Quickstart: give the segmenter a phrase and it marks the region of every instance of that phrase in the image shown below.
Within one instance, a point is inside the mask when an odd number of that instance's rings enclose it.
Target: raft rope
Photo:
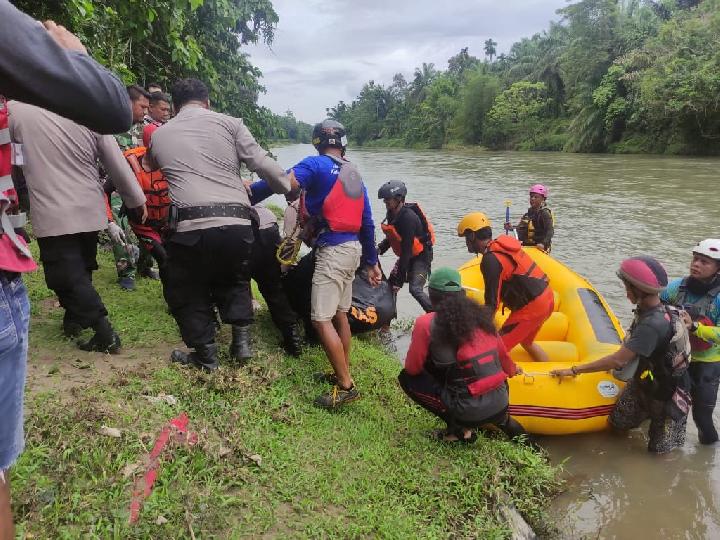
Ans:
[[[286,236],[280,243],[276,251],[276,259],[281,265],[288,266],[292,266],[296,265],[298,261],[302,243],[299,232],[302,229],[301,224],[301,217],[302,209],[298,206],[295,225],[290,235]]]

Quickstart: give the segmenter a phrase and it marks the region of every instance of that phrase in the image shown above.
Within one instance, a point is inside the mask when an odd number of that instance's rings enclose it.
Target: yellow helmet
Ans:
[[[457,229],[458,236],[463,237],[467,231],[471,231],[475,232],[487,227],[492,227],[491,222],[485,214],[480,212],[474,212],[464,216],[459,223]]]

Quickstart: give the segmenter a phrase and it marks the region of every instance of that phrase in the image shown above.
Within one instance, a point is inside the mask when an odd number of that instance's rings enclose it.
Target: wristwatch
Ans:
[[[574,365],[570,368],[574,376],[577,376],[578,372],[577,371],[577,367]]]

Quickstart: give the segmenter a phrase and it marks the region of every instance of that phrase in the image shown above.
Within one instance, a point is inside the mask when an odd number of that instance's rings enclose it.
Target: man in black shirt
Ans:
[[[666,453],[684,444],[686,424],[690,405],[690,381],[688,371],[690,346],[688,333],[677,312],[663,305],[658,294],[667,286],[668,280],[666,272],[660,263],[651,257],[634,257],[623,261],[617,275],[624,281],[628,299],[637,306],[635,317],[624,342],[616,352],[593,362],[551,371],[551,375],[561,377],[622,368],[637,359],[637,369],[619,398],[608,419],[612,427],[623,431],[638,427],[645,419],[650,419],[648,451],[656,453]]]
[[[381,255],[391,248],[399,258],[388,280],[396,293],[407,281],[409,285],[409,292],[426,312],[434,311],[428,295],[423,289],[431,271],[432,255],[432,246],[434,242],[434,235],[432,227],[417,203],[406,203],[407,188],[402,181],[389,181],[379,188],[378,198],[383,200],[387,209],[386,219],[380,225],[386,237],[378,246],[378,251]]]

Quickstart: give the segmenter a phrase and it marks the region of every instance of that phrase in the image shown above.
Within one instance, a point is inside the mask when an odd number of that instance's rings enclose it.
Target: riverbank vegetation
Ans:
[[[397,386],[398,363],[373,337],[353,340],[354,373],[364,398],[336,414],[313,407],[312,401],[324,388],[311,374],[329,367],[320,347],[309,348],[299,360],[283,355],[265,308],[260,310],[254,330],[256,357],[246,368],[229,364],[225,353],[229,339],[226,328],[221,335],[222,368],[211,376],[169,364],[169,350],[181,344],[175,325],[165,308],[158,283],[141,279],[134,293],[118,290],[111,255],[102,251],[95,283],[125,344],[123,354],[114,356],[80,352],[60,335],[62,312],[43,280],[41,270],[27,277],[32,303],[28,389],[27,448],[13,472],[13,503],[20,538],[226,538],[267,537],[508,538],[509,530],[501,509],[508,499],[540,532],[549,528],[543,509],[558,486],[557,471],[544,456],[524,446],[489,437],[469,446],[444,445],[429,439],[428,432],[438,426],[431,416],[409,402]],[[190,417],[188,429],[198,437],[193,445],[173,438],[160,455],[157,482],[142,506],[136,526],[127,524],[135,483],[151,465],[147,457],[164,426],[183,411]]]
[[[445,71],[426,63],[416,69],[411,80],[398,73],[387,87],[370,80],[351,104],[341,102],[328,110],[329,115],[345,124],[357,144],[440,148],[447,145],[483,145],[491,149],[542,150],[633,153],[720,154],[720,51],[720,0],[581,0],[557,11],[560,18],[546,30],[515,43],[506,54],[496,55],[496,42],[486,39],[483,59],[471,55],[467,47],[448,60]]]

